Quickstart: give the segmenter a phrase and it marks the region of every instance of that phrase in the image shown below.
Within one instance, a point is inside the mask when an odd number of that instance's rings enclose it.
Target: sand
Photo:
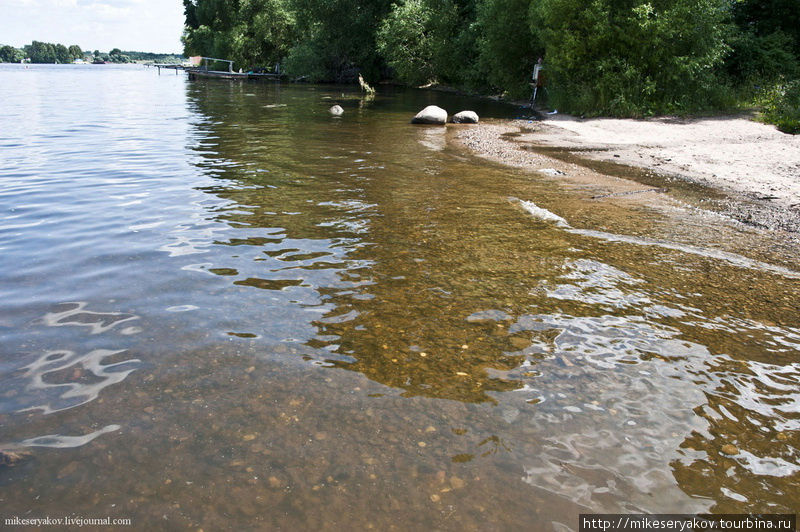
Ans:
[[[611,162],[647,170],[663,178],[663,187],[676,179],[713,188],[725,195],[723,212],[737,221],[764,228],[800,233],[800,137],[781,133],[775,127],[756,122],[746,117],[721,117],[688,119],[664,118],[642,120],[622,119],[580,119],[565,115],[552,115],[543,120],[493,121],[455,133],[457,140],[480,156],[533,171],[545,172],[554,162],[541,154],[526,148],[535,147],[555,148],[572,152],[585,159]],[[618,189],[615,193],[647,188],[640,185]]]

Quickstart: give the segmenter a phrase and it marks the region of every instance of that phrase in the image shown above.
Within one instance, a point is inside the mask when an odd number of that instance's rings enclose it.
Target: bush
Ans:
[[[424,0],[408,0],[394,6],[382,24],[377,34],[377,46],[379,52],[393,69],[401,80],[413,85],[420,85],[436,80],[436,67],[434,57],[438,44],[435,29],[436,14]]]
[[[736,33],[731,39],[731,45],[732,51],[726,60],[726,67],[729,74],[732,78],[749,84],[764,85],[777,80],[782,77],[795,78],[800,72],[800,64],[792,51],[793,41],[788,35],[780,31],[775,31],[766,35],[758,35],[752,31],[742,31]]]
[[[299,43],[290,49],[285,62],[285,70],[287,74],[293,77],[303,77],[309,81],[316,82],[327,80],[329,77],[329,69],[324,62],[325,50],[318,46],[315,40],[307,40],[307,41]]]
[[[800,134],[800,80],[796,79],[788,82],[780,83],[763,93],[761,100],[763,111],[762,117],[765,122],[775,124],[780,131],[792,134]]]
[[[544,54],[544,48],[532,33],[528,20],[528,7],[531,0],[482,0],[478,7],[477,20],[480,32],[478,44],[480,64],[491,85],[504,91],[512,98],[526,98],[530,96],[529,82],[536,59]]]
[[[728,50],[724,37],[728,30],[724,17],[722,0],[664,0],[656,2],[637,0],[541,0],[531,5],[531,29],[545,45],[551,100],[558,108],[572,113],[593,115],[630,116],[689,112],[708,108],[718,87],[718,78],[715,72]]]

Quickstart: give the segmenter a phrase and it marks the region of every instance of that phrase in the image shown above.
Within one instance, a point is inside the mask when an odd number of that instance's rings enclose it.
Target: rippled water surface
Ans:
[[[576,530],[579,512],[796,512],[800,497],[800,265],[774,255],[758,234],[684,213],[585,201],[556,181],[481,162],[453,145],[454,128],[411,127],[409,117],[429,102],[501,118],[514,110],[429,92],[385,90],[369,101],[347,88],[202,81],[135,67],[19,67],[0,67],[0,449],[23,456],[13,467],[0,467],[0,514],[34,516],[130,517],[140,529],[521,529]],[[343,118],[332,118],[326,110],[334,101],[346,108]]]

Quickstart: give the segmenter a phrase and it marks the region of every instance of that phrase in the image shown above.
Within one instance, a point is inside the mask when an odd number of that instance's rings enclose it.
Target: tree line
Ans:
[[[84,59],[84,53],[78,45],[67,46],[60,43],[56,44],[38,41],[33,41],[30,45],[26,45],[21,49],[6,45],[0,46],[0,61],[18,63],[26,59],[33,63],[70,63],[76,59]]]
[[[184,0],[185,16],[184,46],[186,55],[200,55],[232,59],[242,68],[282,64],[288,74],[316,81],[350,82],[360,73],[371,83],[386,78],[412,85],[439,83],[478,93],[501,93],[511,98],[528,97],[531,71],[538,58],[544,57],[550,105],[569,112],[588,115],[639,116],[729,108],[753,98],[770,99],[800,103],[800,10],[793,0],[355,0]]]
[[[30,45],[26,45],[21,48],[17,48],[7,45],[0,46],[0,62],[17,63],[26,60],[32,63],[70,63],[77,59],[93,61],[94,60],[115,63],[126,63],[134,61],[146,60],[162,62],[179,63],[183,61],[183,57],[173,54],[161,54],[133,51],[123,51],[118,48],[113,48],[108,54],[95,50],[94,52],[84,51],[77,45],[66,46],[62,44],[57,44],[38,41],[33,41]]]

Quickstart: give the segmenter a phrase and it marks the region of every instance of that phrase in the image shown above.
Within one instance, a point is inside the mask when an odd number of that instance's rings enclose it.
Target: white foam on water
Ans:
[[[609,233],[601,231],[572,228],[565,219],[546,209],[539,207],[534,202],[510,198],[514,202],[518,202],[523,209],[536,218],[548,222],[552,222],[558,227],[570,233],[599,239],[611,242],[616,242],[636,245],[657,247],[724,261],[738,267],[767,272],[795,279],[800,279],[800,273],[787,268],[751,259],[737,254],[715,249],[706,248],[660,240],[652,240],[639,237]]]
[[[515,197],[510,200],[519,202],[521,207],[534,217],[543,221],[555,223],[558,226],[564,228],[571,228],[565,219],[546,209],[537,206],[534,202],[516,199]]]

